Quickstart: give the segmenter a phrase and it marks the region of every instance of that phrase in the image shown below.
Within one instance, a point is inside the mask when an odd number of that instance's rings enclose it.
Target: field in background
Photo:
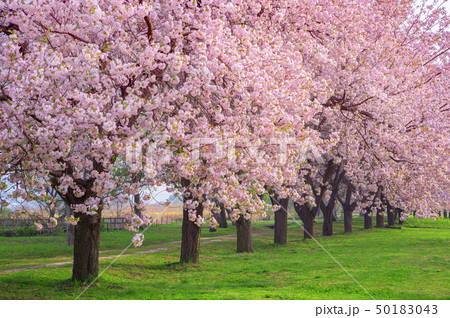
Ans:
[[[153,219],[158,218],[162,216],[172,219],[182,219],[182,204],[173,204],[167,207],[161,204],[150,204],[145,206],[142,210],[143,213],[150,215]],[[107,209],[102,212],[102,217],[124,217],[127,212],[128,214],[131,210],[131,207],[129,205],[120,208],[120,209],[113,208]]]
[[[161,224],[166,224],[182,220],[182,203],[176,203],[178,204],[173,204],[167,207],[161,204],[146,205],[142,211],[142,212],[151,216],[156,223]],[[124,208],[117,214],[117,210],[111,209],[104,211],[103,214],[104,217],[111,217],[124,216],[125,214],[130,212],[131,208],[129,207]],[[211,215],[210,211],[205,210],[203,214],[205,218],[206,217],[210,217]],[[261,221],[263,218],[260,216],[254,216],[252,219],[255,221]],[[290,214],[295,214],[295,211],[290,211],[289,210]]]
[[[48,235],[53,235],[57,233],[66,231],[66,224],[64,221],[64,215],[57,217],[59,222],[56,228],[49,228],[45,226],[48,221],[48,215],[42,218],[42,213],[37,211],[34,213],[30,210],[28,214],[17,216],[12,213],[7,217],[0,218],[0,236],[14,237],[21,236]],[[182,221],[182,204],[173,204],[169,206],[165,206],[161,204],[154,204],[150,205],[146,205],[141,211],[152,218],[152,225],[169,224]],[[129,222],[125,216],[130,213],[132,207],[126,206],[119,209],[107,209],[102,212],[102,231],[123,230],[125,224]],[[35,222],[43,224],[44,228],[40,231],[36,231]],[[255,222],[263,220],[262,216],[257,215],[252,218]],[[210,211],[205,210],[203,216],[208,219],[211,215]]]

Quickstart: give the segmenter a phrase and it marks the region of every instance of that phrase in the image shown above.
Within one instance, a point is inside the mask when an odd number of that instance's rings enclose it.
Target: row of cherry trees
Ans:
[[[217,202],[230,211],[237,225],[239,238],[248,239],[251,217],[268,208],[277,210],[291,198],[306,227],[311,224],[320,206],[328,223],[335,201],[338,184],[347,184],[348,194],[345,203],[359,210],[380,208],[380,201],[397,208],[414,210],[425,218],[432,210],[444,208],[449,194],[449,29],[449,16],[443,7],[414,1],[328,0],[163,0],[40,0],[34,1],[9,0],[1,2],[0,113],[0,173],[21,188],[18,195],[29,200],[45,200],[45,188],[51,186],[72,209],[78,222],[75,228],[73,279],[83,280],[98,273],[98,248],[102,210],[114,196],[116,187],[122,185],[126,196],[137,195],[142,186],[166,185],[176,189],[184,197],[181,261],[197,261],[201,225],[206,222],[202,211],[217,208]],[[130,176],[117,176],[112,172],[125,159]],[[143,216],[134,215],[131,230],[150,221]],[[276,208],[261,199],[264,193],[270,193]],[[277,224],[285,222],[285,216],[276,211]],[[133,241],[142,242],[142,235],[138,232]]]

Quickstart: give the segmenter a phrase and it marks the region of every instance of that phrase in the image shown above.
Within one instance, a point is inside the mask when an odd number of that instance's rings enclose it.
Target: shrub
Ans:
[[[426,219],[422,219],[411,217],[410,216],[402,225],[402,226],[412,228],[437,228],[441,229],[448,228],[450,229],[450,219],[438,218],[435,220]]]
[[[26,236],[26,232],[25,228],[21,227],[21,228],[14,229],[16,230],[17,235],[14,236]]]
[[[35,236],[36,234],[36,229],[33,227],[28,227],[26,230],[26,235],[29,236]]]
[[[9,230],[7,227],[3,226],[1,227],[0,228],[0,236],[6,236],[6,235]]]

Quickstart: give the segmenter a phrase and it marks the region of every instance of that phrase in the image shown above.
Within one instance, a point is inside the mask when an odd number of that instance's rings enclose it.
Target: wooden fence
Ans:
[[[11,236],[17,236],[17,230],[20,229],[31,231],[35,228],[34,223],[40,223],[44,226],[42,230],[35,232],[39,235],[44,234],[49,234],[57,232],[66,232],[66,223],[61,219],[58,220],[58,225],[54,228],[48,228],[46,225],[47,220],[27,218],[28,219],[12,218],[0,218],[0,235]],[[103,217],[101,225],[102,231],[125,230],[125,225],[129,221],[123,217]],[[157,216],[153,218],[152,226],[155,226],[163,224],[169,224],[175,222],[182,222],[182,217],[166,216]]]
[[[107,231],[119,230],[123,230],[126,223],[127,223],[127,219],[126,218],[118,217],[104,217],[106,218],[102,218],[102,230]]]
[[[25,219],[15,218],[0,218],[0,236],[8,236],[6,237],[16,236],[44,235],[52,234],[58,232],[62,232],[66,231],[66,223],[59,219],[57,226],[53,228],[46,227],[47,220],[29,218]],[[40,223],[44,226],[42,230],[36,231],[35,223]]]

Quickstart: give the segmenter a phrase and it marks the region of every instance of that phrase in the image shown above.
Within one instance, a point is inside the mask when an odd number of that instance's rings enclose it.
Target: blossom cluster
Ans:
[[[73,216],[68,217],[70,218],[65,217],[65,221],[66,223],[74,226],[77,225],[78,221],[79,223],[80,218],[76,218]]]
[[[144,235],[141,233],[137,233],[133,236],[132,240],[132,244],[133,243],[135,247],[137,247],[141,246],[144,240]]]
[[[49,228],[53,228],[57,226],[58,222],[56,218],[52,217],[49,218],[49,223],[48,221],[47,225]]]

